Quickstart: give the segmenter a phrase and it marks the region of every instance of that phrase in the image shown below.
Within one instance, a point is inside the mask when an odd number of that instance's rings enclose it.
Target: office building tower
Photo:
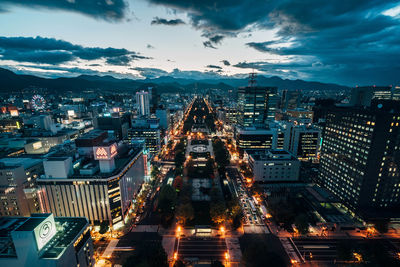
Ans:
[[[94,252],[92,239],[90,233],[90,228],[86,218],[54,218],[52,214],[32,214],[31,218],[21,217],[17,218],[13,217],[4,217],[0,218],[0,237],[2,242],[0,242],[0,266],[22,266],[39,267],[46,266],[50,267],[65,266],[71,266],[88,267],[95,266]]]
[[[318,182],[338,197],[349,210],[365,218],[376,218],[380,212],[387,208],[398,208],[400,204],[399,194],[400,188],[400,107],[398,101],[372,101],[371,107],[335,107],[328,112],[322,146]]]
[[[161,145],[161,137],[158,118],[154,119],[150,118],[151,119],[138,119],[133,121],[133,127],[128,130],[128,140],[130,143],[138,141],[143,140],[145,145],[145,149],[149,152],[151,157],[156,155],[160,151]]]
[[[6,158],[0,159],[0,216],[29,216],[33,213],[42,212],[36,188],[36,179],[43,174],[43,165],[41,159],[24,158]]]
[[[253,178],[254,182],[266,183],[271,182],[281,182],[298,181],[299,177],[300,161],[290,153],[284,150],[270,149],[260,153],[250,153],[248,157],[249,166],[253,174]]]
[[[237,122],[240,126],[245,127],[264,127],[266,123],[274,121],[277,105],[277,88],[273,87],[265,87],[250,86],[246,87],[242,87],[238,89],[238,105]]]
[[[393,98],[392,87],[390,86],[365,86],[361,87],[356,87],[352,89],[350,101],[350,105],[353,106],[365,106],[367,107],[371,105],[372,100],[390,100]]]
[[[236,132],[236,146],[238,150],[240,156],[242,157],[245,151],[249,153],[251,151],[271,149],[272,148],[276,148],[277,132],[275,129],[259,129],[253,128],[247,127],[249,128],[243,128],[237,127]]]
[[[117,113],[112,113],[114,114],[103,114],[100,116],[95,118],[94,121],[94,127],[97,129],[103,130],[108,132],[108,136],[112,137],[118,140],[121,140],[127,137],[127,131],[131,126],[131,115],[130,113],[126,113],[121,116]]]
[[[46,159],[44,163],[45,171],[45,176],[37,180],[37,182],[40,192],[40,198],[45,212],[53,213],[57,216],[64,217],[87,217],[91,224],[98,224],[106,220],[111,225],[117,227],[122,226],[127,215],[144,181],[146,163],[143,156],[143,149],[124,145],[117,146],[115,142],[106,140],[100,144],[92,147],[93,153],[93,157],[81,156],[73,160],[69,157],[51,157]]]
[[[168,130],[169,128],[169,120],[170,114],[168,109],[162,108],[157,108],[155,112],[155,116],[159,119],[159,124],[160,128],[164,130]]]
[[[150,114],[150,99],[149,92],[141,91],[136,93],[136,103],[138,110],[138,114],[141,116],[149,116]]]
[[[291,110],[296,109],[300,107],[301,97],[301,91],[299,90],[287,90],[287,89],[282,91],[281,103],[280,108],[284,110]]]
[[[299,159],[306,161],[313,160],[317,158],[319,149],[320,141],[320,130],[310,126],[302,125],[294,126],[291,130],[289,143],[288,150]]]

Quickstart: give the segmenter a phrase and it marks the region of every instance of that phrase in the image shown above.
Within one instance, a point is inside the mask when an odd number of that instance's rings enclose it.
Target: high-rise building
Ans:
[[[0,218],[0,266],[24,266],[39,267],[46,266],[50,267],[65,266],[71,266],[90,267],[95,265],[93,245],[88,222],[86,218],[54,218],[52,214],[32,214],[32,217],[4,217]]]
[[[142,116],[149,116],[150,114],[150,99],[149,92],[141,91],[136,93],[136,102],[138,110],[138,114]]]
[[[248,152],[258,150],[264,150],[274,148],[276,148],[277,133],[276,129],[268,130],[270,129],[243,128],[237,127],[236,132],[236,146],[241,157],[245,151]]]
[[[247,87],[242,87],[238,89],[238,105],[237,122],[240,126],[247,127],[264,127],[266,123],[274,121],[277,105],[277,87],[267,87],[249,86]]]
[[[350,101],[350,105],[353,106],[370,106],[373,99],[374,100],[389,100],[393,99],[393,95],[392,88],[391,86],[363,86],[361,87],[356,87],[352,89],[352,91]]]
[[[287,90],[287,89],[282,91],[282,95],[280,108],[284,110],[291,110],[296,109],[300,107],[301,95],[301,91],[299,90]]]
[[[127,130],[130,128],[131,124],[131,114],[127,113],[126,113],[121,116],[117,113],[112,113],[114,114],[104,114],[101,116],[95,118],[94,121],[94,127],[97,129],[103,130],[107,131],[109,136],[113,137],[116,139],[121,140],[127,137]]]
[[[168,109],[163,108],[159,108],[155,110],[155,115],[159,120],[159,126],[164,130],[168,130],[169,128],[169,120],[170,114]]]
[[[287,150],[299,159],[306,161],[310,160],[314,160],[318,157],[319,147],[320,149],[321,132],[320,130],[309,125],[299,125],[293,122],[280,121],[279,124],[271,124],[270,126],[277,130],[277,148]]]
[[[318,182],[338,197],[349,210],[366,218],[376,218],[377,214],[386,208],[400,208],[400,199],[399,195],[400,187],[400,106],[398,101],[372,101],[371,107],[334,107],[327,113],[325,130],[322,144]]]
[[[6,158],[0,159],[0,216],[29,216],[33,213],[42,212],[36,187],[36,180],[43,172],[43,165],[41,159],[24,158]]]
[[[159,127],[159,122],[158,118],[154,119],[150,118],[151,119],[139,119],[134,121],[132,127],[128,131],[128,141],[132,143],[140,140],[144,140],[146,150],[148,150],[151,157],[155,155],[160,151],[161,143],[161,135]]]

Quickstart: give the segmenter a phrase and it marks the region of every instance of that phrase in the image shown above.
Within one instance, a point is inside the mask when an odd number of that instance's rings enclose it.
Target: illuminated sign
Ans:
[[[92,148],[94,149],[94,154],[95,160],[109,160],[116,156],[117,154],[117,147],[115,143],[108,146],[96,147]]]
[[[34,230],[34,234],[36,241],[38,249],[39,250],[41,250],[55,235],[57,231],[56,232],[56,227],[53,214],[52,216],[51,214],[50,216],[43,220]]]
[[[42,148],[42,142],[41,141],[33,143],[33,149],[36,150]]]

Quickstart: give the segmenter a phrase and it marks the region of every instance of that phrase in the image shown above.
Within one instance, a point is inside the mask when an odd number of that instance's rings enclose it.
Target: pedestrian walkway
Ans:
[[[299,263],[304,262],[304,261],[300,253],[295,245],[291,239],[289,238],[283,237],[285,238],[279,238],[281,242],[281,243],[290,259],[293,263]]]
[[[119,239],[112,239],[109,243],[104,252],[102,255],[103,258],[111,258],[111,256],[117,245],[119,241]]]
[[[239,242],[239,238],[237,237],[226,237],[225,239],[227,248],[229,252],[229,259],[232,264],[234,262],[238,263],[241,261],[242,255]]]

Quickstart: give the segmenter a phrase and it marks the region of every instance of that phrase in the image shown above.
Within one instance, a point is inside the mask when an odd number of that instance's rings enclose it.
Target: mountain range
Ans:
[[[212,88],[216,88],[226,90],[234,89],[241,86],[246,86],[248,83],[248,79],[242,78],[225,78],[200,80],[176,78],[170,76],[166,76],[150,79],[132,80],[134,79],[119,79],[112,76],[82,75],[75,77],[44,78],[31,75],[17,74],[5,68],[0,68],[0,92],[14,92],[31,87],[44,88],[60,92],[67,91],[80,91],[88,89],[97,89],[111,91],[135,91],[149,87],[157,87],[159,92],[185,92]],[[306,90],[345,90],[350,88],[341,85],[306,81],[297,79],[295,80],[283,79],[277,76],[267,77],[259,75],[256,80],[258,86],[273,86],[279,89],[284,89],[293,90],[297,89]]]

